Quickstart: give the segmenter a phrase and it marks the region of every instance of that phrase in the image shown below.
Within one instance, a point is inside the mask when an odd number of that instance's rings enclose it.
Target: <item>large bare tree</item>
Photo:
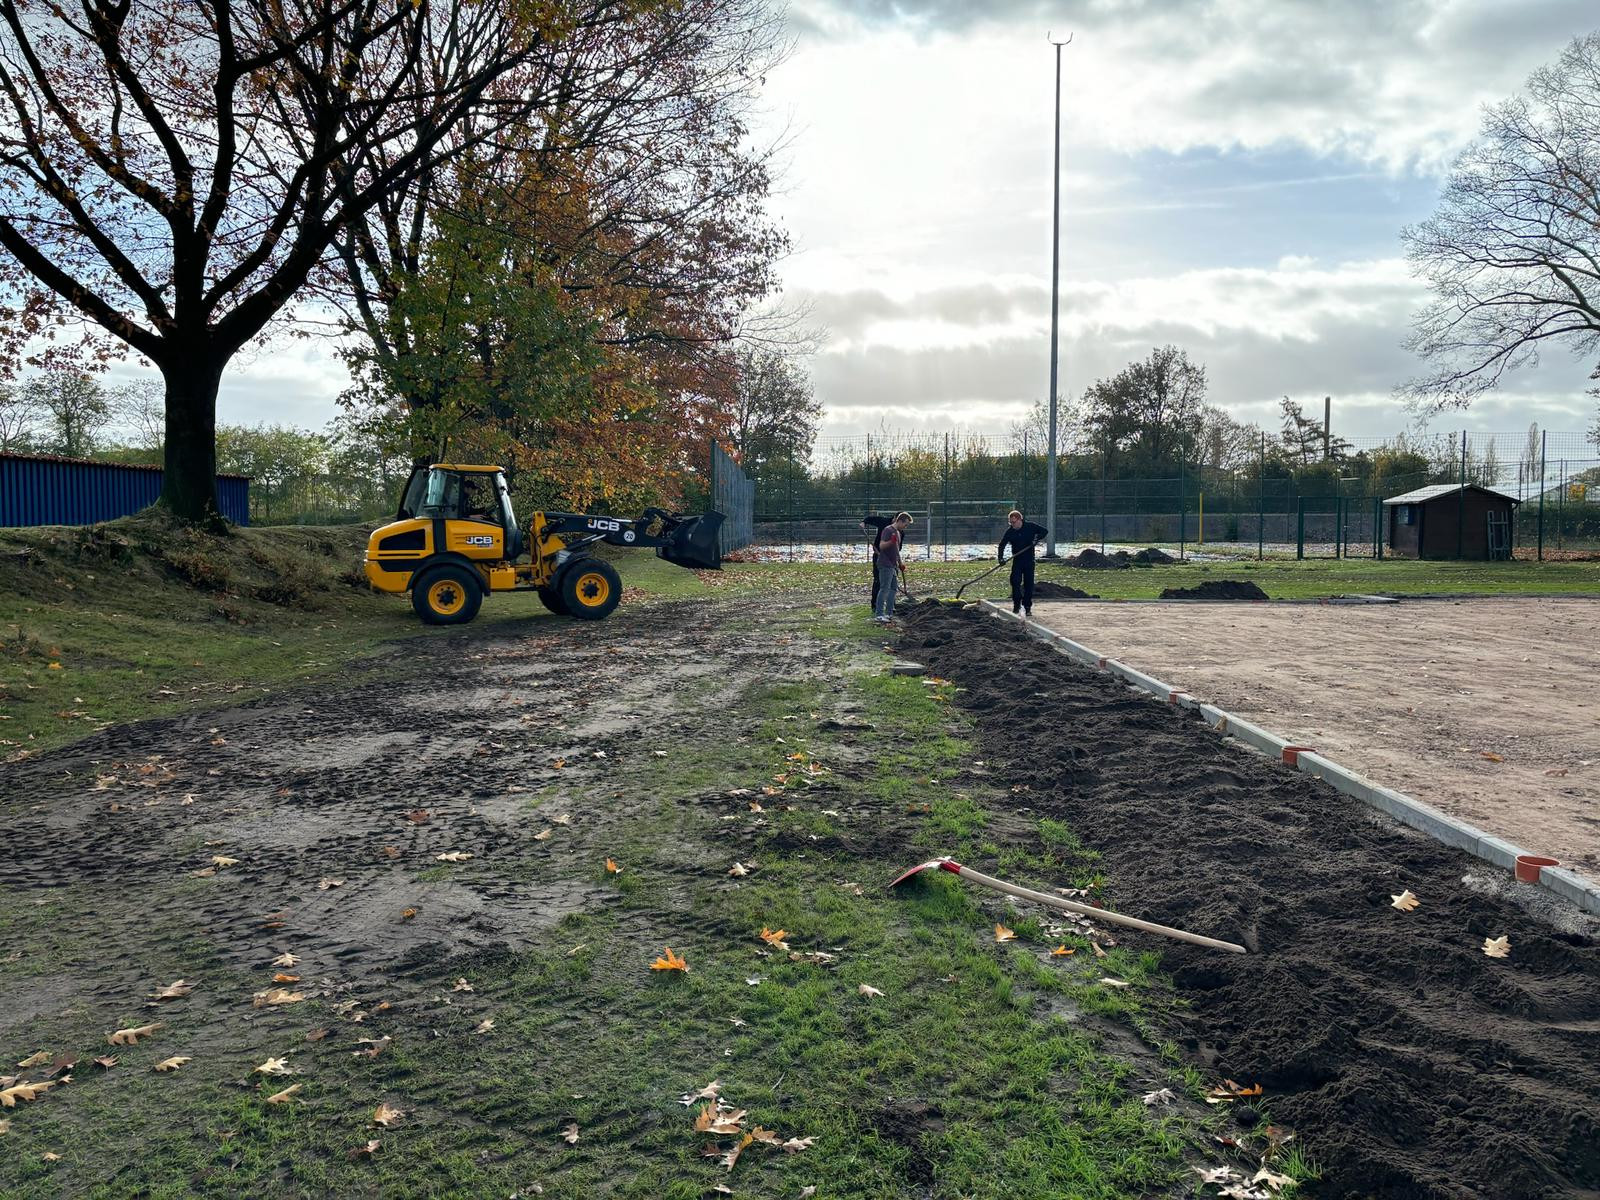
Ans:
[[[1600,32],[1573,40],[1556,63],[1532,74],[1525,92],[1486,111],[1480,138],[1455,162],[1434,217],[1402,233],[1413,269],[1432,288],[1432,300],[1416,317],[1408,346],[1428,361],[1429,372],[1403,386],[1406,396],[1428,410],[1467,406],[1474,397],[1497,386],[1507,371],[1537,363],[1542,350],[1559,346],[1579,356],[1600,350]]]
[[[628,0],[407,0],[0,0],[0,302],[8,339],[0,348],[13,360],[65,316],[107,332],[160,369],[166,397],[163,503],[186,520],[215,520],[215,406],[220,377],[230,359],[284,311],[345,230],[440,163],[486,143],[536,110],[558,107],[569,81],[557,70],[528,72],[528,65],[559,57],[559,45],[630,7]]]

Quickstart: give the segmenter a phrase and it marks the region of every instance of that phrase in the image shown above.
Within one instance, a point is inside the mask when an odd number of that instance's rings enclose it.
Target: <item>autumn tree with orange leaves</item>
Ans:
[[[575,48],[604,40],[656,0],[497,0],[493,3],[422,0],[2,0],[0,9],[0,367],[73,349],[92,354],[127,348],[153,363],[166,383],[165,506],[183,519],[215,521],[215,415],[218,384],[229,361],[288,311],[311,277],[336,263],[335,244],[398,197],[418,197],[444,170],[550,115],[555,124],[593,81],[573,73]]]
[[[706,0],[655,5],[606,35],[570,40],[571,75],[587,82],[568,103],[489,145],[481,145],[419,178],[417,188],[387,197],[339,238],[342,273],[327,293],[344,304],[350,333],[347,357],[355,385],[345,397],[355,420],[380,415],[417,458],[485,456],[508,466],[522,502],[581,508],[676,500],[683,474],[704,459],[708,437],[726,432],[735,380],[732,351],[756,305],[775,290],[773,265],[788,243],[766,213],[771,148],[750,147],[746,116],[763,74],[782,54],[781,24],[764,0]]]

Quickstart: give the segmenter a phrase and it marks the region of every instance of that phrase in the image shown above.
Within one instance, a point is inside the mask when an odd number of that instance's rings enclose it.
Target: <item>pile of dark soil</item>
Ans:
[[[1146,564],[1153,565],[1174,563],[1179,560],[1159,548],[1151,547],[1139,551],[1131,557],[1131,561],[1137,564]]]
[[[1076,555],[1068,556],[1062,560],[1064,565],[1084,569],[1123,569],[1131,566],[1127,552],[1119,551],[1108,556],[1092,548],[1085,548]]]
[[[1188,1008],[1171,1016],[1173,1034],[1212,1076],[1262,1084],[1272,1121],[1291,1127],[1325,1172],[1318,1197],[1592,1197],[1600,1191],[1600,947],[1593,937],[1556,930],[1511,901],[1469,890],[1462,876],[1488,870],[1482,862],[1384,820],[1311,778],[1227,743],[1179,710],[1132,694],[1123,683],[1040,647],[1016,627],[966,610],[917,611],[906,633],[932,671],[957,682],[998,781],[1023,786],[1036,813],[1066,821],[1105,862],[1112,908],[1249,945],[1253,953],[1239,957],[1152,939]],[[1484,938],[1509,936],[1512,956],[1498,961],[1481,953]],[[1422,900],[1416,912],[1397,912],[1389,899],[1407,888]]]
[[[1165,600],[1269,600],[1268,595],[1258,586],[1252,582],[1231,580],[1209,580],[1191,588],[1167,588],[1162,591],[1159,598]]]
[[[1039,600],[1086,599],[1098,599],[1098,597],[1071,586],[1047,581],[1042,581],[1035,584],[1034,593],[1034,599]]]
[[[1132,554],[1120,549],[1108,555],[1092,548],[1086,548],[1075,555],[1067,556],[1062,560],[1064,565],[1086,569],[1122,569],[1134,566],[1145,566],[1175,563],[1177,559],[1158,548],[1149,547]]]

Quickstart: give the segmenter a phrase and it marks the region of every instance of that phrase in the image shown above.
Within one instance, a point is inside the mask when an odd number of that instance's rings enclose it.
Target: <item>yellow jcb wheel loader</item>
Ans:
[[[690,517],[649,507],[636,519],[553,512],[535,512],[524,528],[517,523],[502,469],[493,465],[439,464],[412,469],[396,520],[371,534],[364,565],[367,578],[377,590],[395,593],[410,591],[414,610],[426,624],[463,624],[475,618],[486,592],[535,589],[547,610],[581,619],[598,620],[610,614],[621,599],[621,581],[614,567],[588,552],[598,542],[627,547],[653,547],[658,557],[690,569],[720,569],[718,532],[725,517],[717,512]]]

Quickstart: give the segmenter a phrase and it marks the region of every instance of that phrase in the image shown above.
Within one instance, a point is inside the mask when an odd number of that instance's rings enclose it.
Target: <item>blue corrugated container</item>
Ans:
[[[131,515],[155,502],[161,491],[163,471],[162,467],[116,464],[44,455],[0,454],[0,527],[51,525],[85,525]],[[216,480],[222,516],[239,525],[249,524],[248,476],[218,474]]]

